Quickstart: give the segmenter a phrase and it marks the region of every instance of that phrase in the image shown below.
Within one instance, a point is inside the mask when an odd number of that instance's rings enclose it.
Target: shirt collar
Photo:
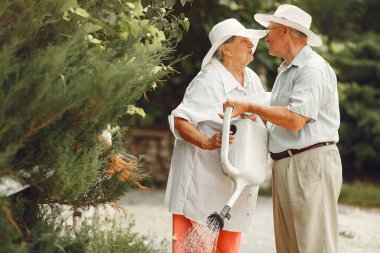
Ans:
[[[244,89],[244,87],[242,87],[234,77],[224,66],[221,62],[214,58],[211,60],[211,64],[216,67],[215,68],[219,74],[223,84],[224,89],[227,95],[230,91],[231,91],[236,88],[239,89]],[[247,84],[247,78],[246,71],[244,71],[244,86],[248,85]]]
[[[305,45],[297,54],[289,65],[285,67],[285,61],[279,66],[278,70],[279,74],[280,72],[293,66],[299,67],[300,66],[305,62],[309,55],[312,51],[311,47],[309,45]]]

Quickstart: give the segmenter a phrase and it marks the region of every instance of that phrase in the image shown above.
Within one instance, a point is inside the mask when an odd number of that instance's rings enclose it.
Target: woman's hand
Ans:
[[[256,121],[257,119],[257,115],[253,114],[248,114],[244,113],[240,116],[245,119],[249,119],[253,121]]]
[[[222,131],[218,132],[209,138],[205,138],[202,144],[201,148],[207,150],[214,150],[220,148],[221,148],[222,135]],[[229,134],[229,143],[232,144],[234,139],[234,136],[232,131],[230,131]]]

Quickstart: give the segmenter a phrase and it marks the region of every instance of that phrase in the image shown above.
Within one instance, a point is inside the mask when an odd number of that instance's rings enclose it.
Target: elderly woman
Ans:
[[[179,252],[185,233],[196,223],[204,223],[211,213],[224,207],[234,188],[233,181],[223,174],[220,159],[222,119],[217,115],[223,112],[223,102],[227,99],[255,102],[262,102],[266,94],[258,77],[247,65],[253,60],[253,53],[260,38],[265,36],[265,31],[247,29],[235,19],[228,19],[214,26],[209,35],[212,46],[204,58],[202,64],[202,69],[189,85],[186,91],[182,103],[169,115],[169,123],[173,133],[176,138],[166,193],[166,200],[169,204],[169,209],[173,216],[173,239],[173,252]],[[239,251],[242,232],[248,231],[252,224],[258,189],[257,187],[247,187],[242,193],[230,212],[233,218],[225,222],[224,229],[220,232],[217,244],[217,252],[235,253]],[[230,143],[234,136],[230,135]]]

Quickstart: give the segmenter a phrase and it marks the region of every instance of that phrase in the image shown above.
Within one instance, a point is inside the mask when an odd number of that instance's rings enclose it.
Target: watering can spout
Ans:
[[[228,221],[231,217],[229,213],[230,210],[243,190],[245,186],[245,185],[242,181],[238,180],[236,181],[235,182],[235,187],[234,191],[232,195],[223,209],[219,215],[216,211],[208,217],[207,220],[207,225],[209,229],[215,231],[219,231],[223,229],[224,225],[224,221],[227,217]]]
[[[230,219],[231,217],[230,213],[229,215],[229,211],[231,208],[230,206],[226,205],[223,209],[219,215],[217,212],[215,212],[208,217],[207,220],[207,225],[209,229],[215,231],[213,232],[218,232],[223,229],[224,225],[224,220],[225,218]]]

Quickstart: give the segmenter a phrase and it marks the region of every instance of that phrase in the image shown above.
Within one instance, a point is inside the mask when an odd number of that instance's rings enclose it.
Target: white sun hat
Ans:
[[[207,53],[202,62],[202,69],[209,63],[215,52],[219,47],[220,45],[233,36],[239,36],[249,38],[253,44],[252,53],[254,52],[257,46],[259,39],[266,35],[266,31],[262,30],[246,29],[240,22],[235,19],[231,18],[223,21],[219,23],[214,26],[209,34],[209,38],[212,46]]]
[[[307,43],[311,46],[318,47],[322,45],[322,41],[320,37],[311,31],[310,28],[312,20],[312,17],[307,13],[301,9],[293,5],[284,4],[279,6],[273,15],[267,14],[255,14],[254,19],[264,27],[268,27],[270,21],[272,22],[284,25],[295,29],[305,34],[308,39]]]

